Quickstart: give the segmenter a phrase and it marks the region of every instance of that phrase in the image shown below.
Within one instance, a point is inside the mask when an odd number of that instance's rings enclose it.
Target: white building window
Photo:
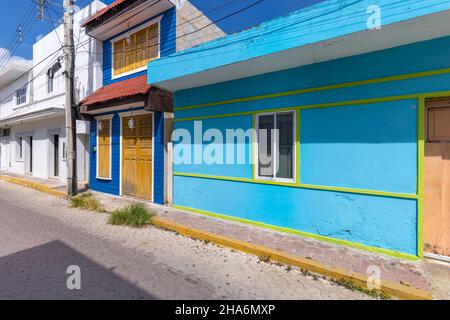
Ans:
[[[256,167],[256,175],[258,179],[291,182],[295,182],[295,151],[296,147],[295,136],[295,111],[288,111],[290,112],[266,113],[257,115],[257,131],[256,154],[257,158]]]
[[[19,105],[26,103],[27,99],[27,88],[26,86],[22,88],[17,90],[16,93],[16,104]]]

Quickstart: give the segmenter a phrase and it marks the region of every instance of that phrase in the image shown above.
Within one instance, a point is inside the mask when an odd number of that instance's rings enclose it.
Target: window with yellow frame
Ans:
[[[144,68],[149,62],[158,58],[159,56],[159,34],[158,36],[159,28],[158,23],[155,23],[128,36],[113,43],[114,50],[113,51],[113,75],[116,76],[131,72],[138,69]]]

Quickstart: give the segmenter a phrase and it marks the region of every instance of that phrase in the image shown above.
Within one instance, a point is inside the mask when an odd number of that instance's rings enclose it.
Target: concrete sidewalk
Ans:
[[[432,293],[434,299],[450,299],[450,264],[441,263],[426,259],[419,261],[408,261],[384,255],[324,242],[312,239],[246,224],[217,218],[175,209],[170,207],[146,203],[149,208],[157,213],[158,219],[168,221],[170,225],[178,225],[182,228],[170,227],[167,228],[182,233],[189,229],[203,231],[207,234],[211,234],[250,244],[259,248],[263,247],[295,257],[320,264],[331,270],[344,270],[351,274],[357,274],[367,276],[367,270],[371,265],[380,268],[382,280],[399,286],[404,289],[413,288]],[[118,197],[94,192],[95,195],[109,212],[138,200],[122,197]],[[196,237],[190,233],[184,234]],[[252,252],[244,249],[243,251]]]
[[[0,171],[0,179],[6,181],[34,189],[38,191],[53,195],[58,197],[65,198],[67,197],[66,188],[66,183],[61,181],[57,179],[45,179],[32,176],[27,174],[23,175],[4,171]],[[85,182],[79,182],[78,187],[80,192],[86,191],[88,188],[88,184]]]

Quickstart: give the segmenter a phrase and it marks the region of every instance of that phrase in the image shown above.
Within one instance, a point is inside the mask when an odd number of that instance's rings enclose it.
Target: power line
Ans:
[[[10,57],[12,57],[15,49],[20,45],[25,35],[29,31],[28,29],[34,10],[34,6],[33,1],[29,7],[21,21],[18,25],[15,31],[9,40],[8,45],[4,48],[5,50],[0,57],[0,66],[4,65]]]
[[[206,25],[198,30],[174,38],[175,40],[198,32],[211,25],[235,15],[241,13],[246,10],[264,1],[265,0],[259,0],[252,4],[233,13],[227,15]],[[46,60],[57,53],[62,50],[59,48],[28,70],[21,76],[9,84],[11,84],[19,80],[25,74],[31,71]],[[75,47],[75,49],[78,49],[86,44],[93,39],[90,38],[83,42],[79,42]],[[28,82],[25,84],[28,85],[32,81],[44,73],[42,72],[34,77]],[[162,0],[158,0],[148,5],[145,9],[149,8]],[[146,47],[150,47],[162,44],[159,41],[159,43]],[[349,5],[362,1],[360,0],[356,0]],[[318,16],[324,16],[330,13],[323,13]],[[89,52],[87,53],[94,54],[99,54],[101,53]],[[61,59],[63,57],[58,55],[57,59]],[[309,20],[317,17],[313,17],[305,20]],[[114,18],[115,20],[116,16],[110,19],[110,20]],[[137,15],[140,11],[134,15],[133,16]],[[104,34],[104,32],[99,34],[100,35]],[[170,39],[171,42],[174,39]],[[169,40],[165,42],[166,44]],[[120,25],[121,23],[116,24]],[[186,23],[190,21],[184,22]],[[304,21],[300,21],[299,23]],[[45,68],[44,71],[45,73]]]
[[[257,0],[249,5],[225,16],[216,20],[212,21],[204,26],[195,30],[191,32],[186,33],[179,36],[174,36],[170,37],[164,42],[158,41],[157,43],[147,46],[142,47],[138,49],[126,50],[126,52],[134,52],[140,50],[144,48],[150,48],[158,46],[162,44],[167,44],[170,42],[175,41],[184,37],[186,37],[201,31],[215,24],[247,10],[265,1],[266,0]],[[109,31],[107,30],[97,35],[97,37]],[[91,52],[89,53],[94,54],[103,54],[101,53]],[[118,23],[116,26],[120,25],[122,23]],[[110,29],[115,28],[114,27],[108,28]],[[184,22],[188,23],[189,21]],[[162,1],[160,0],[157,2]]]

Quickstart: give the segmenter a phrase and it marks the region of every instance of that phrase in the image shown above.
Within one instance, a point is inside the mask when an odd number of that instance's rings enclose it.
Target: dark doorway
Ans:
[[[29,166],[30,170],[29,171],[31,174],[33,171],[33,137],[31,136],[30,135],[29,140],[30,153],[29,162],[30,160]]]
[[[54,176],[57,177],[59,176],[59,135],[54,135],[54,142],[53,140],[54,146]]]

